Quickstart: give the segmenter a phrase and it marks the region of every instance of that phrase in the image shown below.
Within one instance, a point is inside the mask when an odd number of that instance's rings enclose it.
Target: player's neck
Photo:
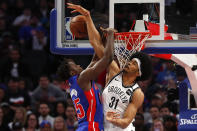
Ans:
[[[136,75],[134,74],[132,74],[124,72],[122,77],[123,85],[125,86],[129,86],[135,83],[136,77]]]

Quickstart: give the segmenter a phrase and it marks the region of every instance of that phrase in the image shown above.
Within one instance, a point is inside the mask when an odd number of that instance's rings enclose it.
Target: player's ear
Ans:
[[[138,70],[136,73],[137,78],[138,77],[140,77],[140,74]]]

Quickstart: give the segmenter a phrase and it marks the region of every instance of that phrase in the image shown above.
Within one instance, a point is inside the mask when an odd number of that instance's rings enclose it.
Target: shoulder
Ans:
[[[34,95],[39,92],[41,92],[41,87],[39,86],[33,91],[32,95]]]
[[[136,83],[131,87],[134,93],[136,91],[134,90],[141,89],[139,85]]]
[[[136,87],[136,90],[134,92],[134,96],[144,96],[144,94],[142,90],[140,90],[142,89],[138,87],[140,86]]]
[[[133,93],[133,97],[131,103],[132,103],[138,106],[141,106],[144,100],[144,94],[141,89],[142,88],[137,88]]]
[[[61,89],[57,86],[53,84],[50,84],[49,87],[51,88],[49,88],[53,93],[53,91],[58,92],[56,91],[61,91]]]
[[[106,86],[110,84],[115,78],[116,81],[120,81],[122,76],[122,72],[120,72],[116,74],[107,82]]]

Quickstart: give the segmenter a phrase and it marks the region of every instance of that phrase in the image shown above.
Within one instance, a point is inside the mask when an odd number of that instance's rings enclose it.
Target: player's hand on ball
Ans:
[[[91,15],[90,14],[90,12],[84,8],[79,5],[76,5],[71,3],[67,3],[68,7],[66,8],[74,9],[74,10],[70,12],[72,13],[79,12],[81,14],[85,16]]]
[[[110,111],[106,113],[106,120],[110,121],[108,122],[113,122],[117,119],[119,119],[120,115],[119,113]]]

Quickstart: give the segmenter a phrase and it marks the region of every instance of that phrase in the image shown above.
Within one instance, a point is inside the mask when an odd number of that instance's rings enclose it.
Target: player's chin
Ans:
[[[129,67],[127,66],[125,66],[123,70],[123,71],[128,72],[129,71]]]

